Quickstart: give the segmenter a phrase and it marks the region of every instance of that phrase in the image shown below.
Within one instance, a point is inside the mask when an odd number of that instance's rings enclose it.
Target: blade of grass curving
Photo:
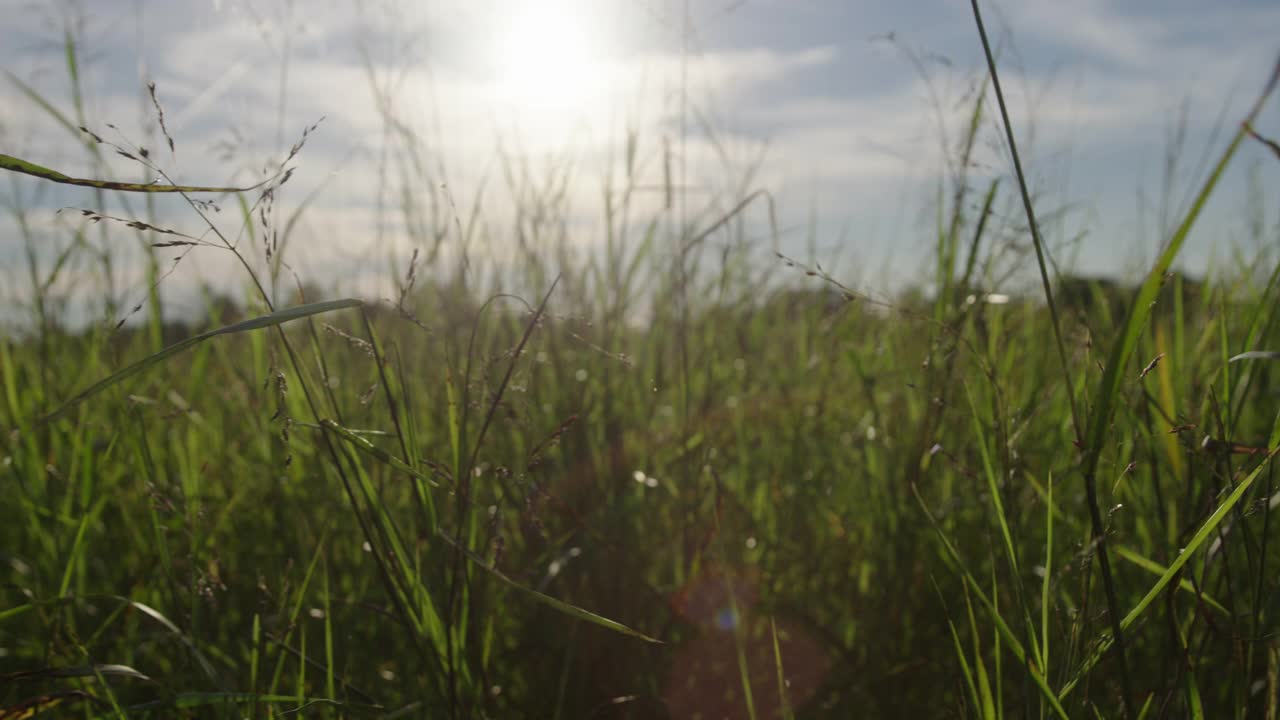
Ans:
[[[1188,236],[1191,229],[1242,142],[1247,136],[1244,127],[1255,118],[1280,79],[1280,62],[1277,63],[1270,78],[1241,128],[1224,151],[1142,286],[1130,309],[1120,340],[1113,345],[1107,359],[1102,380],[1097,389],[1088,424],[1088,433],[1081,465],[1095,538],[1099,541],[1098,552],[1112,622],[1113,640],[1124,673],[1123,629],[1126,625],[1120,617],[1106,551],[1105,534],[1097,497],[1096,473],[1126,367],[1136,347],[1139,336],[1148,319],[1164,278]],[[1131,695],[1126,686],[1126,699],[1129,717],[1133,717]],[[1186,561],[1181,558],[1170,567],[1171,571]],[[1149,598],[1140,605],[1144,610]]]
[[[351,430],[342,426],[330,419],[322,419],[320,423],[323,427],[332,431],[358,451],[370,457],[433,487],[440,487],[439,482],[424,473],[414,469],[387,451],[374,445]]]
[[[67,560],[59,587],[58,596],[66,596],[70,585],[73,571],[80,556],[80,550],[83,544],[84,538],[90,519],[96,513],[86,512],[81,519],[70,550],[67,554]]]
[[[139,611],[164,627],[172,634],[190,651],[206,674],[212,680],[218,680],[217,675],[208,659],[200,651],[193,640],[166,617],[158,611],[148,605],[120,596],[108,596],[127,604]]]
[[[987,670],[982,651],[979,628],[973,608],[972,598],[968,584],[965,585],[965,605],[973,651],[973,663],[978,701],[976,705],[983,720],[997,720],[997,707],[990,680],[990,674]],[[999,653],[998,647],[993,650],[998,659]]]
[[[392,582],[396,600],[406,608],[406,618],[414,632],[420,636],[426,633],[427,622],[413,610],[414,604],[409,601],[413,594],[412,590],[418,581],[408,564],[410,556],[406,550],[402,534],[370,479],[364,467],[355,461],[343,448],[341,454],[350,466],[350,471],[355,480],[355,486],[364,500],[364,505],[355,509],[366,514],[371,522],[371,529],[377,531],[370,533],[367,539],[374,554],[385,567]]]
[[[976,267],[979,254],[980,242],[985,232],[999,188],[1000,178],[996,177],[989,185],[984,197],[981,210],[977,218],[977,222],[973,234],[963,273],[959,287],[964,288],[969,288]]]
[[[466,444],[470,441],[471,450],[465,467],[455,466],[458,500],[455,504],[458,526],[465,537],[460,545],[447,538],[459,553],[454,554],[445,604],[447,617],[456,620],[447,633],[448,645],[445,657],[449,658],[450,706],[456,707],[455,659],[460,649],[454,641],[459,629],[466,635],[469,606],[467,602],[471,580],[467,565],[462,562],[462,555],[472,556],[469,548],[474,540],[476,524],[470,511],[471,483],[483,441],[500,405],[516,366],[561,278],[557,275],[527,324],[519,342],[512,352],[511,359],[488,407],[475,440],[467,438],[467,414],[471,361],[476,335],[474,327],[469,341],[462,393],[462,415],[451,428],[455,462],[461,458]],[[451,425],[455,423],[453,397],[451,393],[450,400]],[[461,611],[455,614],[455,607],[461,605]],[[482,562],[481,567],[494,571]]]
[[[253,616],[251,634],[251,644],[249,678],[249,686],[252,690],[254,694],[258,694],[259,680],[259,672],[262,640],[261,635],[261,618],[260,613],[254,613]],[[256,718],[256,711],[254,715]]]
[[[152,682],[152,678],[129,666],[121,664],[87,664],[75,666],[49,668],[0,674],[0,680],[7,681],[50,678],[59,679],[107,676],[125,677]]]
[[[762,197],[766,201],[774,248],[777,249],[777,229],[775,203],[771,193],[763,189],[758,189],[744,196],[736,205],[682,245],[681,254],[682,259],[713,234],[724,227],[756,199]]]
[[[993,465],[982,421],[968,385],[964,384],[964,388],[972,418],[972,426],[976,436],[977,446],[983,467],[983,473],[995,512],[1011,571],[1015,581],[1020,575],[1017,554],[1005,511],[998,482],[996,469]]]
[[[1236,355],[1229,358],[1228,362],[1235,362],[1245,360],[1252,360],[1256,359],[1267,360],[1280,360],[1280,352],[1272,351],[1248,351]]]
[[[47,167],[9,155],[0,153],[0,169],[36,177],[56,183],[123,192],[148,193],[213,193],[224,194],[248,192],[264,186],[275,178],[268,178],[254,185],[242,187],[167,185],[144,183],[132,183],[72,177]]]
[[[1021,584],[1021,573],[1015,545],[1002,499],[998,479],[998,473],[993,463],[987,443],[982,421],[968,384],[963,385],[973,420],[971,424],[976,436],[976,442],[983,465],[983,473],[1000,530],[1008,563],[1014,591],[1025,616],[1024,620],[1027,626],[1027,636],[1035,662],[1043,668],[1044,662],[1039,645],[1039,639],[1036,634]]]
[[[456,479],[462,471],[462,413],[459,407],[460,399],[454,372],[451,367],[446,367],[445,383],[448,414],[448,424],[452,466]]]
[[[961,668],[961,673],[969,701],[975,708],[979,709],[983,706],[980,701],[975,678],[975,672],[971,669],[954,622],[948,612],[947,619],[947,624],[952,639],[954,651]],[[935,583],[935,591],[938,589]]]
[[[422,444],[419,438],[418,422],[413,409],[412,387],[406,371],[407,366],[400,354],[400,347],[398,343],[391,345],[396,357],[395,365],[402,395],[401,402],[404,409],[404,430],[406,437],[408,454],[406,460],[409,467],[420,468],[424,463],[421,453]],[[429,489],[432,484],[419,481],[414,484],[415,496],[429,533],[434,533],[438,523],[435,502]]]
[[[350,467],[350,474],[355,478],[355,487],[364,499],[364,506],[356,510],[369,517],[370,530],[366,537],[374,554],[386,574],[390,590],[408,625],[413,629],[415,638],[425,638],[434,653],[427,657],[434,663],[448,656],[447,647],[448,629],[442,621],[440,614],[411,560],[413,556],[407,549],[407,545],[389,510],[381,500],[365,469],[351,458],[344,448],[338,448]],[[459,671],[463,678],[470,678],[468,668],[462,665]]]
[[[330,697],[337,697],[335,667],[334,636],[332,620],[332,606],[330,589],[328,564],[327,559],[323,566],[322,580],[324,624],[325,664],[325,692]]]
[[[79,596],[69,595],[46,600],[30,602],[0,611],[0,623],[36,609],[66,605],[77,601],[104,600],[115,601],[140,612],[162,626],[173,635],[190,651],[210,680],[219,682],[217,674],[209,661],[197,647],[192,639],[161,613],[148,605],[119,595],[89,595]]]
[[[1145,720],[1150,714],[1156,695],[1154,692],[1149,692],[1147,698],[1139,712],[1137,720]]]
[[[1148,592],[1120,622],[1121,628],[1127,628],[1133,624],[1168,585],[1195,553],[1215,532],[1218,526],[1250,488],[1256,479],[1280,451],[1278,447],[1269,453],[1234,489],[1202,525],[1185,547],[1180,549],[1177,556]],[[1100,658],[1110,647],[1113,641],[1110,637],[1101,640],[1093,654],[1085,660],[1075,677],[1065,685],[1058,694],[1063,699],[1094,666]]]
[[[596,614],[523,585],[510,578],[464,547],[457,541],[442,530],[437,532],[437,536],[453,547],[478,567],[503,583],[564,614],[613,631],[651,643],[663,644],[663,641],[651,637],[618,622]]]
[[[334,441],[330,433],[324,431],[321,435],[324,451],[328,454],[359,527],[367,542],[377,551],[381,546],[377,541],[376,530],[362,511],[358,493],[344,465],[351,460]],[[181,193],[182,197],[209,229],[234,256],[240,264],[257,292],[274,316],[276,312],[272,296],[245,255],[236,249],[237,244],[229,239],[210,218],[208,210],[187,194]],[[276,322],[275,330],[295,372],[302,395],[314,422],[318,423],[326,415],[321,412],[317,396],[307,379],[307,374],[297,351],[282,327]],[[412,611],[402,603],[403,596],[385,558],[375,555],[377,571],[398,616],[406,627],[419,627]],[[412,633],[411,638],[414,649],[425,666],[438,662],[438,655],[432,652],[423,644],[419,633]],[[300,150],[308,135],[317,126],[313,125],[304,130],[302,138],[291,149],[288,157],[292,158]],[[177,185],[163,171],[157,169],[158,173],[172,185]],[[252,234],[253,222],[248,222],[248,232]],[[326,303],[317,303],[304,307],[318,307]],[[323,353],[318,353],[323,367]],[[236,195],[243,200],[242,194]]]
[[[84,101],[77,49],[77,34],[73,32],[72,28],[69,23],[64,25],[63,32],[63,54],[72,91],[72,102],[78,119],[83,119],[85,115],[84,110]]]
[[[1003,668],[1000,638],[998,629],[992,629],[992,673],[994,677],[993,703],[996,715],[1003,718],[1004,714],[1003,700],[1005,695],[1003,689]],[[990,573],[992,609],[997,615],[1001,614],[998,574],[995,565],[991,564],[987,567]],[[1034,647],[1035,639],[1033,630],[1029,637],[1032,645],[1030,664],[1038,668],[1038,660],[1035,656],[1036,648]],[[1024,603],[1024,624],[1029,624],[1030,619],[1025,611]],[[1028,634],[1024,627],[1024,639]],[[1020,586],[1015,592],[1021,592]]]
[[[10,82],[18,88],[20,92],[42,109],[60,125],[70,133],[78,138],[82,136],[77,124],[60,111],[42,95],[12,72],[6,69],[4,72]]]
[[[419,700],[410,703],[390,713],[380,716],[382,720],[401,720],[405,718],[416,718],[421,716],[425,703]]]
[[[1223,398],[1220,409],[1215,410],[1219,429],[1224,437],[1231,437],[1234,433],[1236,422],[1235,406],[1230,403],[1230,399],[1236,394],[1239,376],[1244,374],[1235,372],[1236,368],[1229,361],[1231,344],[1228,334],[1227,322],[1217,322],[1217,331],[1220,381],[1215,383],[1220,389]],[[1219,299],[1219,312],[1225,315],[1225,300]],[[1213,404],[1217,405],[1219,401],[1215,399]]]
[[[926,504],[917,487],[913,485],[911,490],[918,504],[943,545],[947,556],[954,564],[958,573],[992,620],[999,637],[1029,675],[1041,694],[1057,716],[1066,720],[1067,714],[1060,702],[1058,695],[1051,689],[1045,676],[1027,653],[1013,631],[1004,620],[992,601],[986,594],[966,566],[958,550],[946,535],[938,521]]]
[[[1280,294],[1280,262],[1272,271],[1264,288],[1258,295],[1258,306],[1255,310],[1245,342],[1244,347],[1252,347],[1259,336],[1268,332],[1276,319],[1274,315],[1264,311],[1269,307],[1274,307]]]
[[[730,588],[730,610],[735,624],[733,629],[735,641],[735,647],[739,676],[739,681],[743,690],[743,698],[745,702],[748,720],[757,720],[758,716],[755,705],[754,693],[751,681],[749,661],[747,655],[744,641],[742,636],[747,630],[733,593]]]
[[[325,672],[327,676],[334,678],[335,687],[339,683],[346,693],[364,703],[375,704],[373,697],[368,693],[350,684],[345,677],[336,677],[331,658],[327,658],[328,665],[311,657],[304,652],[305,645],[300,649],[284,643],[281,638],[273,633],[264,633],[265,638],[285,652],[297,659],[300,665],[304,665]],[[325,694],[326,697],[337,697],[336,689]]]
[[[1129,546],[1116,543],[1113,547],[1118,557],[1158,577],[1166,571],[1166,566],[1145,557]],[[1230,617],[1230,613],[1220,602],[1193,583],[1187,577],[1181,577],[1178,583],[1179,589],[1203,601],[1205,605],[1226,617]],[[1027,476],[1032,488],[1046,504],[1052,516],[1062,522],[1066,522],[1074,529],[1079,529],[1079,524],[1074,522],[1054,501],[1050,492],[1032,477]]]
[[[121,707],[115,693],[103,674],[99,670],[99,666],[91,665],[89,669],[92,675],[106,697],[115,717],[119,720],[127,720],[128,717]]]
[[[1046,528],[1045,557],[1042,580],[1041,595],[1041,669],[1048,676],[1050,667],[1050,604],[1053,552],[1053,515],[1054,511],[1053,496],[1053,476],[1051,471],[1047,479]]]
[[[125,616],[128,606],[124,605],[119,605],[108,614],[92,633],[87,636],[81,643],[82,646],[87,648],[94,647],[106,634],[111,627]]]
[[[352,298],[295,306],[186,338],[96,383],[69,400],[56,410],[38,421],[37,425],[47,423],[62,417],[77,405],[111,387],[207,340],[217,336],[243,332],[280,325],[297,319],[360,305],[362,301]]]
[[[304,660],[297,663],[297,674],[295,679],[294,688],[295,700],[300,706],[304,703],[306,684],[306,672],[307,664]],[[306,643],[307,634],[305,626],[300,627],[301,635],[299,653],[305,659],[307,650]]]
[[[194,692],[181,694],[169,699],[158,700],[125,707],[131,714],[164,709],[188,710],[196,708],[253,703],[277,705],[297,704],[298,697],[290,695],[280,695],[239,692]],[[345,702],[328,698],[306,697],[302,705],[282,713],[294,713],[312,705],[323,705],[333,707],[343,711],[367,713],[371,715],[383,716],[385,710],[382,706]]]
[[[435,533],[437,525],[434,504],[429,491],[422,485],[422,481],[432,486],[439,485],[415,470],[418,460],[417,447],[412,420],[409,414],[409,400],[408,389],[401,378],[402,397],[404,401],[403,420],[386,371],[386,359],[367,312],[362,312],[361,315],[374,357],[379,379],[404,459],[398,466],[414,470],[408,474],[420,482],[414,484],[415,493],[423,518],[427,524],[425,530],[428,535]],[[393,344],[393,348],[399,358],[398,346]],[[368,444],[369,449],[379,450],[373,446]],[[403,369],[403,364],[397,363],[398,368]],[[389,453],[386,457],[395,460]]]
[[[794,716],[788,696],[784,667],[779,645],[775,618],[770,617],[770,626],[772,646],[779,696],[779,714],[783,720],[792,720]]]
[[[1167,570],[1166,566],[1141,555],[1131,548],[1123,545],[1116,545],[1115,548],[1117,556],[1158,577],[1162,576]],[[1209,607],[1225,617],[1230,617],[1231,613],[1218,601],[1201,588],[1197,588],[1189,578],[1181,577],[1178,584],[1179,589],[1192,595]]]
[[[382,387],[387,405],[396,434],[406,464],[410,461],[412,456],[408,444],[408,440],[401,422],[400,412],[386,372],[386,360],[377,336],[374,330],[367,311],[362,310],[361,317],[378,373],[379,383]]]

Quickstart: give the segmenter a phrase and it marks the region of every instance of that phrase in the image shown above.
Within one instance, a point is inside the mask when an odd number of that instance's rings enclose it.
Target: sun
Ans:
[[[606,51],[598,23],[592,12],[595,3],[564,0],[526,0],[511,5],[519,6],[498,20],[503,29],[496,34],[494,49],[496,89],[499,100],[515,111],[563,116],[586,112],[599,96],[604,83]]]

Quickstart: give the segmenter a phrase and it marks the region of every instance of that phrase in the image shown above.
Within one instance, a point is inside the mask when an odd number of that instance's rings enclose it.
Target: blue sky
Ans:
[[[643,181],[660,184],[664,141],[684,158],[693,217],[731,205],[736,191],[764,187],[778,199],[784,252],[821,261],[849,284],[884,291],[917,278],[928,265],[936,190],[946,168],[941,138],[957,138],[984,66],[967,1],[929,0],[908,3],[837,0],[688,0],[690,35],[681,41],[682,0],[166,0],[0,0],[0,67],[38,91],[63,113],[74,116],[61,39],[69,26],[78,38],[89,124],[101,132],[108,121],[145,144],[149,112],[140,89],[155,80],[179,151],[162,161],[184,181],[219,184],[245,180],[322,115],[326,118],[298,160],[298,174],[280,197],[280,217],[316,192],[299,222],[290,258],[304,277],[372,295],[385,294],[390,257],[406,258],[414,242],[400,217],[376,210],[379,158],[402,159],[404,147],[384,149],[385,128],[369,78],[393,84],[395,122],[421,140],[425,157],[441,164],[455,206],[468,209],[483,186],[488,253],[501,258],[513,200],[501,192],[499,146],[537,168],[571,157],[575,171],[567,199],[572,244],[588,250],[598,244],[602,176],[615,171],[625,129],[638,131]],[[1274,2],[1104,1],[1007,0],[982,4],[989,28],[1000,45],[1005,88],[1041,211],[1067,210],[1048,230],[1059,260],[1085,272],[1133,274],[1159,243],[1163,194],[1179,208],[1203,174],[1206,154],[1218,150],[1260,88],[1279,52],[1280,8]],[[1276,242],[1279,162],[1253,143],[1238,158],[1183,256],[1190,271],[1231,262],[1233,247],[1256,247],[1249,208],[1262,205],[1263,242]],[[93,171],[74,139],[6,77],[0,77],[0,150],[74,174]],[[46,265],[67,240],[68,220],[51,211],[93,202],[87,193],[48,188],[31,178],[5,179],[6,205],[24,205]],[[165,292],[178,297],[201,282],[236,283],[227,254],[202,249],[166,282]],[[8,211],[0,219],[0,246],[7,300],[29,288],[17,226]],[[974,174],[981,181],[1010,171],[992,114],[981,135]],[[135,239],[120,233],[116,284],[128,303],[142,288]],[[1171,192],[1163,191],[1165,158],[1178,128],[1185,128]],[[85,262],[65,272],[64,287],[97,284],[94,267]],[[162,200],[160,215],[192,230],[190,213]],[[1280,135],[1280,114],[1274,102],[1258,124],[1263,134]],[[137,177],[133,165],[111,161],[115,175]],[[689,87],[683,123],[678,89]]]

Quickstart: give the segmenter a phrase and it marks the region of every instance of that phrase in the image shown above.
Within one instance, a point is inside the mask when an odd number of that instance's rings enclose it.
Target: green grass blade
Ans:
[[[72,177],[55,170],[9,155],[0,153],[0,169],[36,177],[56,183],[123,192],[148,193],[211,193],[226,194],[247,192],[262,187],[275,178],[269,178],[252,186],[238,187],[168,185],[144,183],[132,183]]]
[[[321,425],[332,431],[362,454],[366,455],[388,465],[398,471],[404,473],[433,487],[439,487],[439,482],[424,473],[414,469],[401,460],[330,419],[321,419]],[[434,532],[434,524],[430,529]]]
[[[1273,451],[1264,462],[1260,463],[1230,494],[1198,530],[1186,547],[1180,550],[1177,557],[1161,577],[1142,599],[1125,617],[1122,622],[1125,627],[1130,626],[1172,579],[1199,548],[1205,543],[1225,517],[1235,506],[1252,485],[1276,453]]]
[[[937,519],[928,508],[918,490],[913,486],[912,491],[918,503],[942,544],[948,557],[955,565],[961,577],[992,620],[1000,638],[1029,675],[1041,694],[1057,716],[1065,720],[1068,716],[1061,704],[1058,695],[1049,687],[1047,679],[1026,652],[1016,635],[1001,616],[993,603],[966,567],[958,550],[947,537]]]
[[[59,587],[58,595],[63,596],[67,595],[76,561],[80,558],[80,550],[83,544],[85,533],[93,512],[86,512],[80,522],[70,551],[67,556],[67,560]]]
[[[1162,592],[1201,546],[1213,535],[1218,526],[1249,489],[1279,450],[1273,450],[1264,461],[1258,464],[1235,488],[1202,525],[1185,547],[1180,550],[1175,559],[1142,599],[1120,622],[1121,629],[1129,628]],[[1112,644],[1113,638],[1107,637],[1099,642],[1095,651],[1086,659],[1074,678],[1063,687],[1058,695],[1063,699],[1093,667]]]
[[[222,335],[244,332],[278,325],[298,319],[341,309],[360,306],[361,300],[348,298],[337,300],[312,303],[288,308],[193,336],[178,342],[96,383],[69,400],[56,410],[40,420],[39,424],[47,423],[62,417],[79,404],[111,387],[209,339]]]
[[[5,674],[6,681],[49,678],[58,679],[109,676],[126,677],[150,682],[151,678],[132,667],[120,664],[93,664],[64,667],[49,668]]]
[[[291,695],[262,694],[242,692],[193,692],[177,695],[171,699],[154,701],[131,706],[125,709],[133,713],[169,708],[183,710],[196,708],[255,703],[278,705],[297,704],[298,698]],[[306,697],[301,705],[285,712],[292,714],[312,705],[329,706],[348,712],[355,711],[381,716],[384,710],[381,706],[344,702],[328,698]]]
[[[772,648],[779,694],[779,714],[783,720],[791,720],[794,716],[788,696],[785,672],[779,644],[775,618],[770,617],[770,627]]]
[[[1132,304],[1119,342],[1113,345],[1108,356],[1102,381],[1098,387],[1088,425],[1088,434],[1082,468],[1086,478],[1094,477],[1120,390],[1124,371],[1136,347],[1139,336],[1151,313],[1152,307],[1165,277],[1201,212],[1242,142],[1247,136],[1246,127],[1255,117],[1274,88],[1280,69],[1279,63],[1275,73],[1251,113],[1220,157],[1183,220],[1170,239]]]
[[[1116,621],[1118,609],[1106,551],[1107,547],[1097,498],[1096,475],[1103,448],[1110,432],[1111,421],[1121,394],[1123,377],[1136,348],[1140,334],[1148,323],[1154,303],[1166,276],[1200,214],[1242,142],[1248,136],[1245,127],[1256,117],[1280,76],[1280,63],[1246,120],[1222,154],[1194,200],[1190,208],[1151,270],[1131,306],[1119,341],[1113,344],[1107,358],[1102,380],[1098,386],[1087,426],[1084,455],[1081,465],[1094,535],[1099,540],[1098,553],[1109,610],[1113,621],[1111,642],[1116,644],[1121,670],[1127,674],[1124,654],[1123,631],[1125,624]],[[1126,708],[1132,701],[1131,694],[1126,690]],[[1139,604],[1144,609],[1151,596]],[[1130,711],[1125,714],[1132,718],[1136,714]]]
[[[1047,676],[1049,672],[1050,658],[1050,606],[1053,551],[1053,514],[1054,510],[1053,495],[1053,476],[1051,471],[1047,478],[1046,529],[1045,560],[1043,570],[1041,593],[1041,669]]]
[[[442,531],[436,534],[464,555],[478,567],[508,586],[530,596],[537,601],[574,618],[632,637],[651,643],[662,644],[662,641],[651,637],[620,623],[555,598],[518,583],[490,565]]]
[[[324,566],[322,575],[323,585],[323,596],[325,659],[325,686],[326,694],[330,697],[336,697],[336,689],[334,639],[332,616],[333,609],[331,600],[328,562]]]
[[[60,111],[41,94],[10,71],[5,70],[5,74],[13,85],[17,87],[25,96],[40,107],[61,126],[74,136],[83,137],[77,124]]]
[[[982,705],[979,699],[974,673],[969,664],[955,624],[949,616],[947,622],[952,639],[954,650],[961,669],[961,675],[965,682],[965,687],[969,701],[975,709],[981,709]]]
[[[1142,556],[1128,546],[1115,545],[1117,556],[1159,577],[1168,571],[1162,564]],[[1188,578],[1182,577],[1179,581],[1179,589],[1191,594],[1203,601],[1206,605],[1225,617],[1229,617],[1231,613],[1218,601],[1201,588],[1197,589],[1193,583]]]
[[[981,418],[968,385],[964,384],[964,389],[973,420],[971,424],[976,436],[976,442],[983,465],[983,473],[999,527],[1010,569],[1010,576],[1014,584],[1021,582],[1021,571],[1018,560],[1017,551],[1001,496],[997,471],[992,460]],[[1039,644],[1039,638],[1034,631],[1033,622],[1029,616],[1025,619],[1029,630],[1027,636],[1031,645],[1031,652],[1037,664],[1043,667],[1045,663]],[[1022,595],[1020,586],[1015,585],[1014,590],[1020,599]]]
[[[1128,545],[1114,543],[1112,546],[1118,557],[1157,576],[1161,575],[1167,570],[1165,566],[1142,555]],[[1041,485],[1032,477],[1027,477],[1031,487],[1046,504],[1052,517],[1080,530],[1080,523],[1072,523],[1070,518],[1054,500],[1051,489]],[[1197,588],[1188,578],[1182,577],[1178,584],[1179,589],[1204,601],[1206,605],[1225,616],[1231,615],[1226,608],[1212,596],[1206,593],[1203,588]]]
[[[1272,351],[1247,351],[1229,358],[1228,362],[1235,362],[1243,360],[1257,359],[1272,360],[1280,360],[1280,352]]]
[[[48,607],[57,607],[69,604],[79,600],[108,600],[120,603],[143,614],[162,626],[190,651],[208,678],[217,682],[217,674],[209,661],[196,645],[194,641],[163,614],[146,604],[118,595],[94,595],[76,596],[68,595],[46,600],[25,603],[0,612],[0,623],[20,616],[30,611]]]
[[[261,641],[261,621],[259,613],[254,613],[252,622],[250,663],[249,674],[249,685],[256,693],[259,683],[259,672],[262,642]]]
[[[974,656],[973,666],[975,671],[979,702],[978,706],[983,720],[996,720],[996,702],[991,688],[990,675],[986,668],[986,664],[983,658],[979,629],[973,609],[972,598],[966,586],[965,601]]]

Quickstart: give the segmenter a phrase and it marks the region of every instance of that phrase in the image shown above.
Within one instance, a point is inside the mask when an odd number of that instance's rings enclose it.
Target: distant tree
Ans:
[[[1062,311],[1083,320],[1101,320],[1109,324],[1119,324],[1124,322],[1131,305],[1142,288],[1140,284],[1130,285],[1121,283],[1111,278],[1076,275],[1064,275],[1059,278],[1055,292],[1055,300]],[[1205,281],[1174,272],[1165,277],[1152,312],[1155,317],[1169,317],[1174,312],[1176,288],[1180,288],[1184,307],[1190,307],[1202,297],[1205,287]]]

